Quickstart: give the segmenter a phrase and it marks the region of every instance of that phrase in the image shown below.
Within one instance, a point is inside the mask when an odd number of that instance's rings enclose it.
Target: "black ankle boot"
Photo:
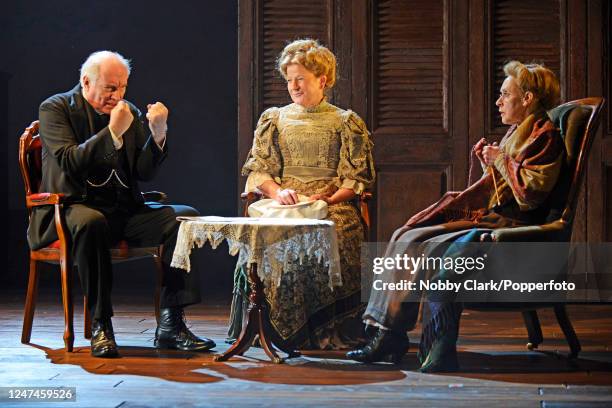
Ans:
[[[154,344],[156,348],[163,349],[176,349],[186,351],[206,351],[211,349],[217,345],[213,340],[206,338],[200,338],[194,335],[186,326],[184,313],[182,308],[162,308],[160,311],[160,320],[156,331]]]
[[[453,372],[458,370],[459,366],[456,348],[456,339],[451,336],[444,336],[434,342],[429,352],[426,357],[419,356],[419,360],[423,361],[419,371],[423,373],[448,372]]]
[[[369,342],[365,347],[346,353],[347,358],[365,363],[369,363],[381,361],[391,362],[398,364],[401,362],[402,358],[409,348],[409,341],[407,336],[390,330],[386,330],[378,329]]]
[[[118,357],[118,352],[115,340],[111,319],[107,318],[108,319],[93,320],[92,325],[91,352],[92,356],[96,357],[107,358]]]
[[[432,317],[423,329],[420,347],[417,357],[422,364],[419,371],[424,373],[445,372],[451,372],[459,370],[459,365],[456,347],[459,331],[459,324],[463,307],[461,303],[449,303],[430,301],[429,306]]]

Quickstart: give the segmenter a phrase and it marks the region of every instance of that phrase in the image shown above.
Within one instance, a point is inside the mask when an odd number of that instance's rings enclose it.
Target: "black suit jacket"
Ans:
[[[108,126],[94,135],[93,117],[94,111],[82,95],[82,86],[78,85],[70,91],[52,96],[43,102],[39,107],[40,134],[42,145],[42,180],[39,192],[63,193],[70,202],[83,202],[87,199],[88,189],[87,180],[89,175],[101,167],[111,167],[115,168],[119,165],[118,156]],[[167,143],[162,151],[156,144],[151,136],[146,134],[140,111],[132,104],[128,102],[134,117],[132,124],[123,135],[123,141],[129,168],[129,183],[135,202],[144,203],[137,181],[150,181],[167,155]],[[38,249],[47,245],[57,239],[53,218],[53,206],[47,206],[33,209],[28,230],[28,241],[32,249]]]

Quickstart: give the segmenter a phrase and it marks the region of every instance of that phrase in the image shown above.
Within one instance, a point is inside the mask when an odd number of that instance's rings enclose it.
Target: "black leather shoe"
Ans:
[[[110,318],[106,319],[92,321],[91,355],[95,357],[108,358],[118,357],[118,351],[114,336],[112,324]]]
[[[378,329],[366,346],[362,348],[346,353],[347,358],[365,363],[370,363],[382,361],[387,362],[391,362],[399,364],[409,347],[409,341],[406,335],[403,335],[393,331]]]
[[[156,331],[154,344],[157,349],[176,349],[186,351],[207,351],[217,346],[213,340],[206,338],[200,338],[194,335],[186,326],[184,313],[182,308],[164,308],[160,310],[160,321]]]

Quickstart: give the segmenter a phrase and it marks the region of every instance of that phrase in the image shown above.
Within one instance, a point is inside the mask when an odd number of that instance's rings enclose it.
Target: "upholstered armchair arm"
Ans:
[[[143,192],[141,193],[145,202],[155,202],[162,203],[166,201],[167,199],[167,194],[163,192],[157,191],[150,191],[148,192]]]
[[[565,221],[561,219],[547,224],[509,228],[500,228],[495,230],[490,233],[485,233],[481,235],[481,241],[510,242],[553,242],[562,240],[561,238],[567,231],[569,224]]]
[[[26,205],[28,209],[41,206],[50,205],[61,204],[65,202],[64,194],[48,193],[37,193],[35,194],[26,195]]]

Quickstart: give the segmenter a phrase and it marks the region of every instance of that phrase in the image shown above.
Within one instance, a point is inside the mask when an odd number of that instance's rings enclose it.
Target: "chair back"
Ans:
[[[559,129],[565,145],[566,154],[558,182],[549,197],[549,211],[545,222],[550,222],[561,219],[568,225],[567,235],[564,240],[569,238],[578,198],[585,175],[585,170],[589,154],[601,117],[601,112],[605,102],[603,97],[590,97],[565,103],[547,112],[549,117],[554,124]]]
[[[21,136],[19,142],[19,163],[22,176],[24,183],[25,191],[26,195],[34,194],[39,192],[42,175],[42,144],[38,134],[39,128],[39,121],[37,120],[27,127]]]

